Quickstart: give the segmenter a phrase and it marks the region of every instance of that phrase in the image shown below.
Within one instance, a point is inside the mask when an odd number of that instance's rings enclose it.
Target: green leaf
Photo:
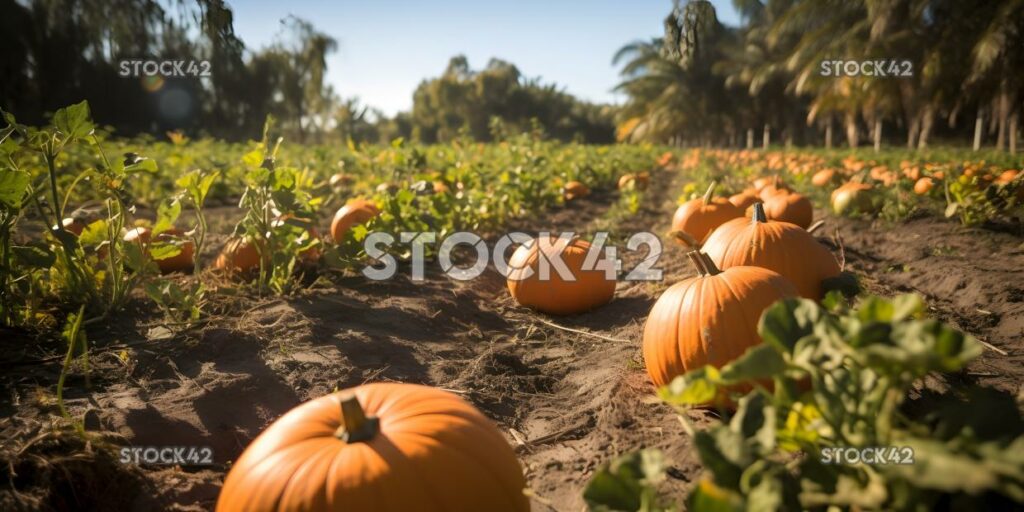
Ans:
[[[734,492],[716,485],[709,478],[703,478],[687,497],[687,510],[694,512],[741,512],[745,510],[742,498]]]
[[[654,449],[645,449],[622,456],[601,467],[590,480],[584,490],[583,497],[591,510],[604,511],[639,511],[643,504],[653,502],[656,495],[656,486],[665,479],[665,465],[662,453]]]
[[[786,368],[785,361],[778,351],[775,346],[763,343],[750,348],[744,354],[721,369],[720,379],[726,383],[734,383],[755,380],[769,379],[782,373]]]
[[[31,181],[31,177],[29,173],[23,171],[10,169],[0,169],[0,204],[12,209],[16,210],[21,207],[22,201],[28,190]]]
[[[153,243],[149,246],[150,257],[154,260],[159,261],[174,257],[181,254],[182,250],[181,246],[175,243],[158,241]]]
[[[94,126],[90,120],[89,106],[87,101],[83,101],[59,110],[55,113],[53,120],[54,125],[65,137],[68,142],[73,141],[91,134],[94,130]]]
[[[660,399],[672,405],[681,406],[690,406],[706,404],[714,401],[718,394],[718,389],[719,372],[712,366],[706,366],[699,369],[691,371],[684,375],[676,377],[669,385],[661,387],[657,393]]]
[[[22,265],[37,268],[48,268],[54,265],[56,261],[56,255],[47,248],[39,246],[12,246],[11,250],[14,257],[17,262]]]
[[[155,235],[162,233],[172,228],[180,215],[182,208],[179,200],[175,199],[170,201],[165,200],[158,206],[156,222],[153,227],[152,234]]]
[[[85,246],[91,246],[100,244],[108,239],[108,228],[106,219],[101,219],[88,224],[85,228],[79,238],[79,243]]]
[[[789,298],[775,303],[764,311],[759,322],[758,331],[764,341],[783,353],[791,353],[796,344],[800,339],[813,333],[815,324],[826,314],[815,302],[807,299]]]

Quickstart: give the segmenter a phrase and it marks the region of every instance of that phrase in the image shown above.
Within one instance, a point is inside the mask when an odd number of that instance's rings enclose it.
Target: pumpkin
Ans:
[[[350,185],[353,181],[352,177],[347,175],[343,173],[335,173],[329,180],[329,185],[331,188],[336,190],[346,186]]]
[[[753,190],[746,190],[728,197],[728,201],[742,211],[744,211],[754,204],[760,201],[758,195]]]
[[[932,189],[934,185],[934,180],[929,177],[922,177],[916,181],[913,188],[915,194],[921,195],[925,195],[929,193]]]
[[[777,177],[761,177],[753,180],[753,187],[756,192],[759,193],[766,187],[773,184]]]
[[[765,186],[759,189],[758,193],[759,197],[762,201],[766,200],[776,195],[783,194],[787,194],[792,192],[792,189],[786,185],[776,176],[771,184]]]
[[[836,172],[832,169],[823,169],[814,174],[811,179],[812,184],[817,187],[824,187],[832,183],[836,177]]]
[[[437,180],[432,182],[432,188],[435,194],[442,194],[449,193],[450,189],[447,184],[439,180]]]
[[[719,268],[726,269],[738,266],[758,266],[774,271],[791,281],[801,296],[809,299],[818,300],[823,297],[822,280],[838,276],[841,272],[840,266],[831,252],[804,229],[792,223],[767,219],[761,203],[754,206],[753,220],[737,219],[722,225],[703,245],[703,249]]]
[[[1014,181],[1017,177],[1020,171],[1014,170],[1004,170],[999,176],[994,179],[994,183],[998,185],[1007,185]],[[65,223],[67,220],[65,218]]]
[[[64,230],[71,233],[76,236],[80,236],[88,224],[83,219],[76,217],[63,218],[61,224]],[[52,228],[56,231],[56,225]]]
[[[872,185],[854,182],[848,182],[837,188],[831,195],[831,204],[834,212],[838,214],[842,214],[846,212],[856,212],[864,213],[872,211],[872,202],[871,193],[873,189]]]
[[[256,246],[245,237],[236,237],[229,240],[215,261],[215,268],[222,270],[244,272],[250,271],[259,267],[260,263],[260,255]]]
[[[510,259],[507,285],[512,297],[520,304],[549,314],[566,315],[582,313],[609,302],[614,296],[616,280],[607,278],[603,269],[597,268],[583,271],[583,264],[591,247],[587,241],[580,239],[572,240],[559,252],[561,245],[557,238],[550,238],[549,243],[541,244],[539,239],[534,239],[518,247]],[[549,275],[547,280],[542,279],[540,266],[542,257],[549,263],[559,257],[573,277],[572,281],[565,280],[557,271],[555,265],[546,263]]]
[[[400,383],[373,383],[337,392],[299,405],[274,422],[247,447],[228,473],[216,505],[217,512],[264,512],[297,510],[406,512],[413,510],[431,512],[462,510],[528,511],[530,507],[521,468],[511,447],[493,423],[466,401],[450,393],[432,387]]]
[[[809,228],[813,221],[813,206],[810,200],[806,196],[796,193],[783,194],[779,193],[772,196],[764,201],[764,210],[768,219],[787,222],[797,225],[805,229]]]
[[[332,221],[331,228],[331,235],[335,243],[339,243],[352,226],[366,223],[371,219],[379,215],[380,211],[374,203],[361,199],[356,199],[349,202],[337,211]]]
[[[672,229],[686,233],[701,243],[708,237],[713,230],[727,221],[743,216],[743,210],[724,198],[717,198],[713,197],[717,182],[712,182],[703,197],[688,201],[679,207],[674,214],[672,222]]]
[[[670,287],[659,297],[648,316],[643,330],[643,356],[648,373],[656,386],[667,385],[677,376],[709,364],[719,368],[737,358],[747,350],[762,341],[757,331],[757,325],[763,311],[778,300],[797,295],[793,284],[777,273],[767,269],[753,266],[736,266],[722,270],[698,251],[691,251],[688,255],[698,270],[698,276],[681,281]]]
[[[571,201],[575,199],[585,197],[590,194],[590,189],[584,184],[578,181],[570,181],[563,186],[563,196],[566,201]]]
[[[162,273],[166,273],[189,270],[194,268],[193,256],[194,252],[194,245],[191,240],[183,239],[184,233],[180,230],[171,228],[159,233],[156,237],[158,242],[167,243],[173,243],[181,249],[177,255],[164,259],[156,260],[156,264]],[[153,235],[149,228],[138,227],[128,231],[122,238],[125,243],[135,243],[140,244],[145,252],[149,255],[149,246]]]
[[[618,181],[618,189],[623,190],[627,189],[631,187],[638,190],[645,190],[649,184],[650,174],[646,172],[635,174],[624,174]]]

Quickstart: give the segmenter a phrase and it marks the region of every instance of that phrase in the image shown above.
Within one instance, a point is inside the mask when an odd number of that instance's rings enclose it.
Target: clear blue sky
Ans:
[[[280,29],[280,20],[291,14],[307,20],[339,42],[338,51],[329,57],[328,81],[343,98],[355,96],[390,115],[411,108],[413,91],[424,78],[439,76],[452,56],[465,53],[474,69],[482,68],[492,56],[512,62],[528,77],[541,77],[545,83],[553,82],[574,95],[592,101],[617,103],[621,100],[610,91],[618,81],[618,71],[610,63],[616,50],[629,41],[661,35],[663,19],[671,9],[672,0],[521,0],[498,2],[483,0],[353,0],[329,1],[297,0],[228,0],[235,14],[235,30],[250,48],[259,48],[271,42]],[[735,25],[739,22],[730,0],[713,0],[722,22]]]

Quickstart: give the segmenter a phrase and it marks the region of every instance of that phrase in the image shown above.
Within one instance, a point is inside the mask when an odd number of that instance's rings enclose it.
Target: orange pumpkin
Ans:
[[[999,176],[994,179],[994,183],[998,185],[1007,185],[1014,181],[1017,177],[1020,171],[1014,170],[1004,170]],[[67,220],[65,218],[65,223]]]
[[[754,204],[761,201],[755,191],[746,190],[728,197],[728,201],[742,211],[744,211]]]
[[[250,271],[259,267],[260,263],[260,255],[256,246],[243,236],[230,239],[215,261],[215,268],[222,270],[244,272]]]
[[[929,177],[922,177],[916,181],[913,188],[915,194],[921,195],[925,195],[929,193],[932,189],[934,185],[934,180]]]
[[[753,180],[753,187],[756,192],[759,193],[766,187],[773,184],[777,177],[761,177]]]
[[[376,205],[369,201],[361,199],[356,199],[349,202],[337,211],[332,221],[331,228],[331,235],[336,244],[340,242],[351,227],[362,224],[379,215],[380,211]]]
[[[713,230],[728,221],[743,216],[743,211],[735,205],[726,199],[713,197],[717,182],[712,182],[703,197],[691,200],[680,206],[675,212],[672,222],[672,229],[685,232],[699,242],[703,243]]]
[[[442,194],[449,193],[450,189],[447,184],[439,180],[435,180],[432,184],[432,189],[435,194]]]
[[[721,226],[704,244],[703,249],[719,268],[726,269],[739,266],[757,266],[769,269],[782,275],[794,284],[801,297],[817,300],[823,297],[822,280],[840,275],[841,269],[832,253],[803,228],[787,222],[767,220],[762,204],[756,204],[752,221],[738,218]]]
[[[836,172],[832,169],[824,169],[815,173],[812,177],[811,181],[814,186],[819,187],[824,187],[832,183],[836,177]]]
[[[766,200],[776,195],[783,194],[787,194],[792,192],[792,189],[786,185],[776,176],[772,183],[759,189],[758,193],[761,200]]]
[[[174,256],[156,261],[158,267],[163,274],[178,271],[185,271],[194,268],[193,256],[194,252],[194,245],[191,240],[183,239],[184,233],[180,230],[172,228],[157,234],[157,242],[174,243],[180,247],[180,252]],[[152,236],[151,229],[143,227],[138,227],[128,231],[123,238],[124,243],[139,243],[148,255]]]
[[[623,190],[632,187],[638,190],[645,190],[649,183],[650,175],[646,172],[635,174],[626,174],[620,177],[617,185],[619,190]]]
[[[582,313],[609,302],[613,298],[616,285],[616,280],[606,278],[604,270],[597,268],[583,271],[583,264],[591,246],[586,240],[574,239],[559,252],[560,244],[557,238],[551,238],[549,243],[541,244],[538,238],[518,247],[510,259],[507,285],[512,297],[520,304],[549,314],[566,315]],[[554,263],[558,256],[575,280],[564,280]],[[543,256],[548,272],[547,280],[542,276],[541,261]]]
[[[73,234],[76,236],[80,236],[88,224],[83,219],[76,217],[63,218],[61,224],[64,230]],[[57,229],[55,225],[53,229]]]
[[[470,404],[450,393],[426,386],[398,383],[373,383],[338,392],[301,404],[276,421],[251,443],[232,466],[218,498],[216,512],[266,512],[292,510],[416,511],[435,512],[459,510],[529,511],[529,500],[524,494],[525,481],[515,453],[493,423]]]
[[[590,189],[584,183],[577,181],[569,181],[563,188],[563,196],[566,201],[571,201],[575,199],[585,197],[590,194]]]
[[[782,276],[768,269],[751,266],[737,266],[721,270],[697,250],[688,254],[698,269],[698,276],[678,282],[666,290],[655,303],[646,321],[643,334],[643,356],[648,373],[656,386],[667,385],[677,376],[709,364],[720,368],[762,341],[757,331],[757,324],[763,311],[778,300],[797,295],[794,286]]]
[[[810,200],[806,196],[796,193],[783,194],[779,193],[767,198],[764,202],[764,210],[768,219],[792,223],[806,229],[813,223],[813,206]]]

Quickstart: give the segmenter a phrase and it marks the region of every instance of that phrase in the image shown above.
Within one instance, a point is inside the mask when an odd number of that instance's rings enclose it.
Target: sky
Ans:
[[[575,96],[594,102],[619,103],[624,99],[611,90],[619,81],[618,70],[610,63],[616,50],[630,41],[662,35],[662,23],[672,6],[672,0],[517,0],[501,2],[482,0],[338,0],[227,0],[235,15],[235,30],[249,48],[259,48],[271,43],[280,31],[280,20],[291,14],[309,21],[319,30],[338,40],[338,50],[329,56],[327,80],[343,98],[358,97],[362,103],[379,109],[389,116],[412,107],[412,93],[422,80],[440,75],[453,55],[466,54],[472,69],[482,69],[493,56],[511,62],[527,77],[540,77],[544,83],[554,83]],[[722,23],[736,25],[740,22],[730,0],[712,0]]]

